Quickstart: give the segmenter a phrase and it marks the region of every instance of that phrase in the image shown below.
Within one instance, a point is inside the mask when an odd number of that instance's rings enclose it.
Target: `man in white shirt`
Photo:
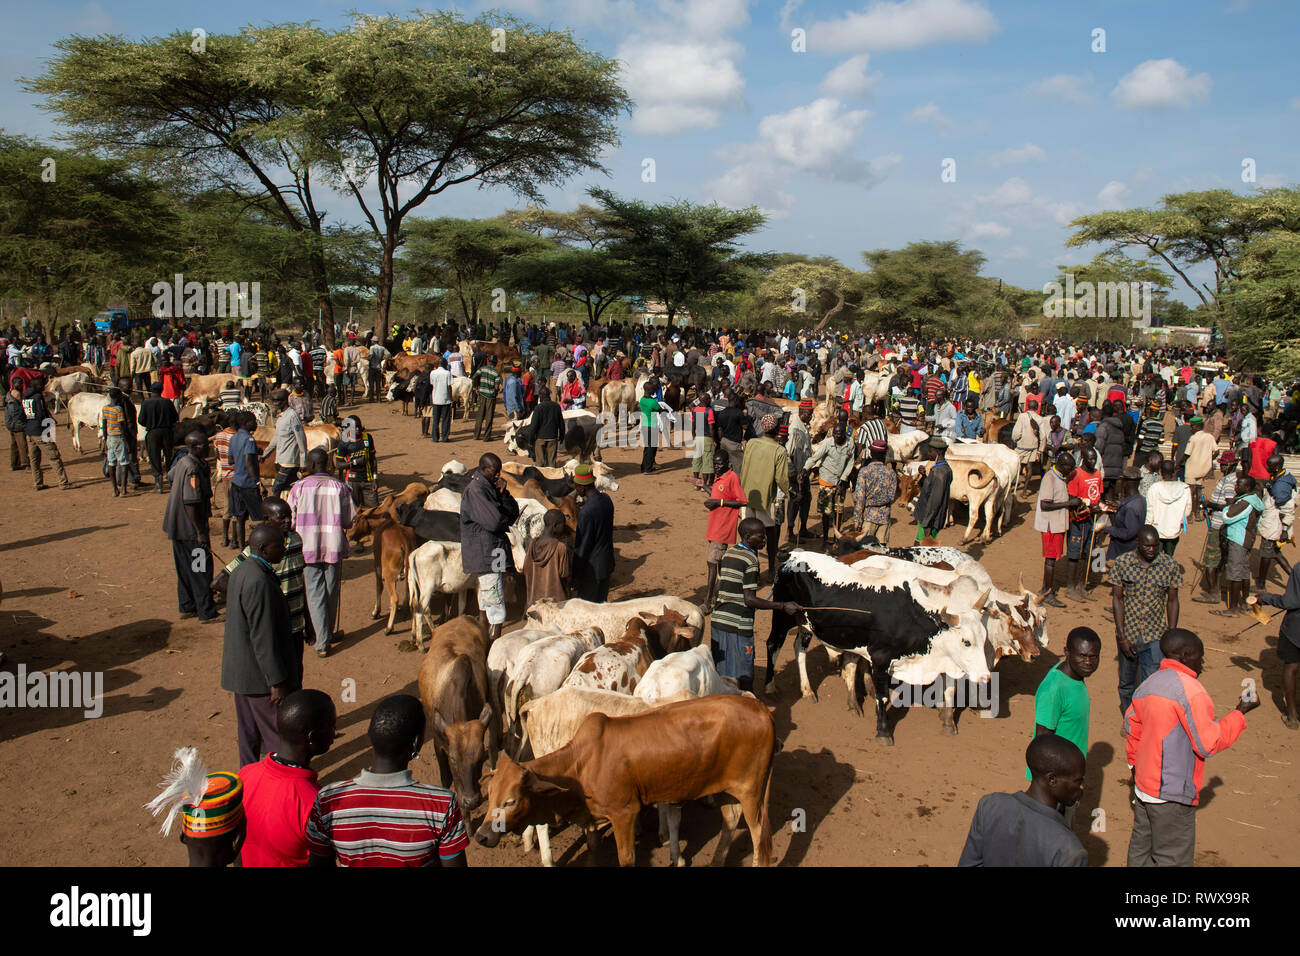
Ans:
[[[430,373],[432,417],[430,430],[433,442],[450,442],[450,424],[453,410],[451,390],[452,372],[443,366],[441,358],[436,356],[432,360],[432,369]]]
[[[1057,416],[1060,420],[1062,428],[1068,432],[1076,415],[1076,408],[1074,400],[1068,393],[1067,386],[1064,382],[1057,382],[1056,387],[1057,394],[1053,402]]]
[[[934,422],[934,434],[952,441],[957,437],[957,411],[954,405],[949,401],[946,389],[940,389],[936,395]]]

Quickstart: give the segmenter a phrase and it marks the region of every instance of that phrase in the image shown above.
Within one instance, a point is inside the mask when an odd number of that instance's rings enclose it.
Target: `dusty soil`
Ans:
[[[3,669],[103,671],[104,715],[84,720],[79,710],[0,710],[0,863],[11,865],[183,865],[186,854],[174,836],[166,841],[141,805],[153,795],[177,745],[196,745],[213,769],[237,766],[233,698],[219,688],[222,627],[179,620],[170,547],[161,530],[162,498],[151,493],[115,500],[94,453],[77,454],[63,428],[59,440],[75,489],[34,492],[30,475],[2,471],[5,517],[0,530],[0,647],[9,657]],[[983,793],[1023,789],[1023,751],[1033,729],[1033,689],[1058,658],[1064,633],[1081,622],[1096,627],[1108,644],[1100,669],[1089,683],[1094,712],[1086,791],[1076,824],[1094,865],[1124,865],[1130,826],[1108,591],[1049,617],[1049,649],[1033,663],[1001,661],[1001,709],[994,720],[964,711],[957,736],[944,736],[936,713],[907,710],[897,724],[893,749],[876,743],[873,720],[846,711],[845,688],[819,648],[809,654],[810,673],[821,699],[801,700],[791,644],[785,646],[772,707],[783,748],[776,760],[771,804],[775,857],[781,865],[954,865],[976,802]],[[1209,866],[1272,865],[1295,860],[1300,834],[1274,825],[1283,801],[1294,808],[1295,735],[1283,728],[1276,627],[1225,622],[1190,600],[1205,529],[1198,523],[1178,551],[1189,585],[1183,592],[1181,623],[1200,633],[1207,646],[1204,681],[1221,712],[1233,705],[1247,676],[1257,681],[1264,701],[1236,746],[1210,761],[1199,819],[1197,863]],[[690,487],[688,459],[663,453],[659,475],[639,475],[639,449],[614,449],[607,452],[622,485],[615,497],[619,559],[612,599],[664,591],[701,601],[705,583],[703,495]],[[408,649],[409,618],[403,614],[391,636],[370,616],[374,591],[369,552],[345,562],[342,645],[325,661],[308,654],[305,683],[336,697],[340,738],[316,764],[324,783],[349,778],[369,763],[365,727],[375,701],[396,691],[414,692],[420,658]],[[455,421],[451,446],[420,441],[416,422],[392,406],[360,406],[359,413],[376,437],[384,480],[391,487],[435,475],[450,456],[472,464],[482,451],[505,448],[472,441],[472,422]],[[1039,582],[1042,561],[1030,503],[1020,503],[1007,534],[986,547],[971,547],[1002,587]],[[685,853],[695,866],[710,862],[721,824],[717,809],[693,804],[683,814]],[[494,851],[470,846],[471,865],[536,865],[509,839]],[[589,863],[586,846],[571,826],[552,839],[560,865]],[[667,850],[642,839],[638,861],[666,865]],[[438,780],[430,746],[412,769],[421,780]],[[898,511],[892,544],[910,541],[916,527]],[[750,844],[742,835],[728,862],[749,862]],[[604,838],[597,862],[614,864],[613,839]],[[356,703],[340,700],[345,679],[356,681]],[[962,527],[944,531],[941,543],[959,545]],[[769,615],[759,613],[759,666]]]

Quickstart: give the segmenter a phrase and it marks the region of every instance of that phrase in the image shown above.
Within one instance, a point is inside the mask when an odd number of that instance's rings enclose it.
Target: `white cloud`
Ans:
[[[1047,158],[1046,152],[1040,147],[1027,141],[1023,147],[1008,149],[995,154],[989,160],[990,164],[994,166],[1008,165],[1033,162],[1045,162]]]
[[[802,5],[802,0],[786,0],[781,9],[779,15],[779,20],[782,30],[788,32],[792,27],[794,14],[799,10]]]
[[[1111,180],[1097,194],[1098,201],[1104,209],[1118,209],[1123,208],[1123,195],[1128,192],[1128,186],[1123,182]]]
[[[1021,224],[1026,228],[1036,228],[1049,221],[1063,226],[1084,211],[1077,203],[1057,201],[1035,193],[1028,183],[1020,177],[1011,177],[988,193],[975,195],[969,199],[958,203],[948,221],[948,231],[962,231],[987,237],[1002,238],[998,231],[1008,221]]]
[[[882,74],[868,72],[869,54],[860,54],[844,61],[832,69],[823,80],[820,87],[823,92],[833,96],[848,98],[867,98],[871,96],[875,86],[881,78]]]
[[[660,135],[718,126],[725,110],[742,104],[746,82],[736,64],[740,48],[729,40],[711,42],[627,42],[619,51],[618,58],[623,62],[623,83],[637,105],[632,120],[633,130],[642,133]]]
[[[1091,74],[1074,75],[1070,74],[1057,74],[1032,84],[1029,88],[1031,92],[1071,105],[1084,105],[1092,101],[1092,97],[1089,91],[1093,83]]]
[[[821,98],[783,113],[764,116],[758,124],[758,139],[728,152],[729,157],[740,158],[721,176],[705,185],[711,196],[728,205],[739,206],[756,204],[775,219],[789,213],[795,198],[777,188],[801,173],[833,182],[849,183],[869,188],[883,180],[903,159],[900,154],[886,154],[866,161],[853,156],[854,143],[862,126],[871,114],[865,110],[846,110],[837,99]]]
[[[955,124],[943,114],[939,106],[933,102],[916,108],[906,115],[905,121],[911,123],[931,123],[941,135],[949,132]]]
[[[1185,66],[1170,58],[1144,61],[1119,80],[1111,95],[1121,108],[1136,110],[1186,109],[1207,99],[1211,84],[1209,73],[1192,75]]]
[[[1012,230],[994,221],[974,223],[967,231],[967,238],[974,240],[988,238],[1006,238],[1012,234]]]
[[[745,26],[749,22],[748,10],[751,0],[659,0],[659,7],[669,19],[680,25],[693,36],[715,37],[733,31]]]
[[[956,43],[983,43],[998,29],[997,21],[984,4],[973,0],[873,0],[863,11],[848,13],[837,19],[814,23],[809,29],[809,48],[821,52],[875,52],[913,49],[925,46]]]

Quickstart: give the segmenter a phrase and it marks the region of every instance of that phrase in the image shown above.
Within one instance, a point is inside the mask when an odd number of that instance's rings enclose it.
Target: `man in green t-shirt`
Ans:
[[[1094,629],[1081,626],[1069,632],[1065,646],[1065,659],[1050,670],[1040,683],[1035,694],[1035,735],[1056,734],[1074,743],[1085,756],[1088,750],[1090,703],[1085,681],[1098,669],[1102,641]],[[1072,828],[1078,801],[1062,808],[1067,827]],[[1032,779],[1027,768],[1026,779]]]

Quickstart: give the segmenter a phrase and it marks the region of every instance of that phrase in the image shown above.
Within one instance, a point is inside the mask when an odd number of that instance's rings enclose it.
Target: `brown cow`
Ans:
[[[381,599],[386,586],[389,595],[390,609],[385,634],[392,633],[398,609],[409,604],[406,581],[408,556],[419,545],[413,530],[392,520],[388,515],[379,513],[380,509],[372,508],[359,511],[348,534],[348,539],[361,544],[362,539],[373,534],[375,538],[373,546],[373,564],[376,592],[376,598],[371,617],[375,619],[381,618]]]
[[[526,826],[550,823],[555,812],[587,828],[601,818],[611,822],[621,866],[635,865],[635,823],[642,806],[657,803],[675,804],[723,792],[739,802],[723,806],[724,828],[713,863],[724,862],[742,812],[754,843],[754,866],[770,865],[771,839],[768,805],[776,732],[768,709],[753,697],[717,695],[665,705],[642,714],[611,718],[595,712],[583,721],[572,741],[558,750],[519,765],[503,753],[496,770],[488,774],[488,815],[474,836],[481,845],[495,848],[503,831],[519,832]],[[588,830],[587,845],[594,858],[596,839],[594,828]]]
[[[441,357],[436,353],[414,354],[402,352],[391,356],[384,362],[384,370],[392,372],[397,372],[402,375],[408,375],[415,372],[431,370],[434,357]]]
[[[340,429],[333,425],[305,425],[304,429],[308,450],[320,447],[332,452],[337,446],[340,438]],[[256,428],[252,434],[260,455],[270,443],[274,441],[275,430],[274,425],[264,425]],[[266,479],[276,478],[277,468],[274,454],[260,460],[260,477]]]
[[[690,649],[693,645],[694,629],[687,627],[684,616],[675,611],[667,610],[661,615],[645,613],[630,619],[621,637],[585,653],[574,666],[563,686],[568,686],[632,694],[641,678],[652,663],[670,653]]]
[[[569,496],[554,498],[547,495],[535,478],[523,482],[516,476],[503,471],[501,475],[506,484],[507,489],[515,498],[531,498],[548,507],[560,510],[565,516],[565,523],[571,532],[576,533],[578,509],[575,499]]]
[[[498,746],[495,733],[500,721],[494,720],[487,690],[487,638],[479,624],[472,618],[463,615],[434,629],[429,650],[421,663],[418,679],[419,695],[429,723],[442,785],[452,790],[467,821],[470,813],[482,803],[479,781],[485,762],[495,765]]]

